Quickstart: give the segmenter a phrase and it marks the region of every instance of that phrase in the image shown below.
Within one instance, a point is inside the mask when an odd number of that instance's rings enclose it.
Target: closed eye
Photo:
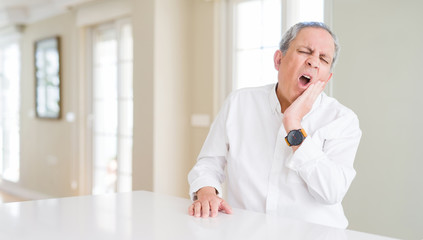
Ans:
[[[304,54],[311,54],[311,52],[305,51],[298,50],[300,51],[297,52]]]
[[[327,64],[329,64],[329,61],[324,58],[321,58],[321,60]]]

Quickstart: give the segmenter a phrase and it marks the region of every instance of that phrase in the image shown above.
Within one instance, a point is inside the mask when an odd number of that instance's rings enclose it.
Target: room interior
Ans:
[[[225,7],[231,0],[15,0],[0,0],[0,47],[12,41],[18,42],[20,51],[19,142],[19,180],[10,182],[1,172],[0,190],[21,200],[68,197],[92,194],[94,184],[92,154],[92,110],[91,49],[89,45],[93,30],[98,26],[127,21],[132,25],[132,68],[133,113],[130,190],[145,190],[188,198],[187,174],[195,162],[211,123],[230,88],[222,79],[228,78],[225,74],[223,39],[225,35]],[[325,20],[341,40],[341,52],[328,93],[353,110],[358,115],[363,134],[355,162],[357,175],[343,202],[345,213],[350,222],[349,229],[404,239],[423,239],[423,194],[422,161],[423,149],[419,144],[423,129],[420,125],[423,120],[421,92],[423,84],[418,74],[422,61],[423,45],[423,32],[419,31],[422,18],[423,2],[411,0],[399,1],[325,0]],[[35,43],[52,36],[60,36],[60,103],[61,115],[59,119],[39,118],[36,104]],[[293,4],[291,0],[282,0],[282,6]]]

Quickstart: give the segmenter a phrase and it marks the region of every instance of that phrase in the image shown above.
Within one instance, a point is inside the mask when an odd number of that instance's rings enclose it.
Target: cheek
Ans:
[[[291,76],[290,76],[288,71],[284,71],[282,68],[278,73],[278,81],[280,85],[285,86],[289,86],[291,84],[289,80],[290,78],[291,80]]]

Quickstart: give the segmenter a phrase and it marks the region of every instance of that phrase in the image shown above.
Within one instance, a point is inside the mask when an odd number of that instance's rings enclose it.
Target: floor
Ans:
[[[25,201],[25,199],[20,198],[4,192],[2,191],[0,191],[0,203],[16,202],[19,201]]]

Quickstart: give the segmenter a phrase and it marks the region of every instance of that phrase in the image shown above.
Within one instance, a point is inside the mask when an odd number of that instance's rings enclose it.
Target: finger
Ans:
[[[326,83],[322,81],[319,81],[316,85],[314,90],[313,93],[313,98],[316,99],[318,95],[320,95],[323,91],[326,85]]]
[[[194,216],[196,217],[200,217],[201,215],[201,203],[199,202],[195,202],[194,205]]]
[[[326,84],[322,81],[319,81],[315,83],[309,86],[309,87],[304,93],[304,97],[310,99],[313,103],[316,98],[317,100],[317,98],[324,89],[325,85]]]
[[[194,216],[194,204],[191,204],[188,209],[188,213],[190,216]]]
[[[321,91],[323,91],[327,83],[328,82],[323,81],[319,81],[317,87],[318,85],[318,89]]]
[[[226,211],[225,212],[225,213],[230,214],[232,213],[232,210],[230,206],[226,202],[222,200],[222,202],[220,204],[220,210]]]
[[[317,82],[313,88],[314,89],[311,89],[309,96],[312,100],[315,100],[319,94],[323,91],[322,82],[320,81],[318,82]]]
[[[305,102],[310,100],[312,96],[314,91],[315,91],[315,83],[311,84],[297,99],[298,101],[296,102]]]
[[[305,97],[311,94],[315,88],[316,84],[317,83],[313,83],[311,84],[310,84],[306,90],[305,90],[301,96],[304,96]]]
[[[202,202],[202,217],[205,218],[209,217],[210,213],[210,207],[209,203],[210,205],[209,201],[206,201]]]
[[[212,201],[210,204],[211,217],[213,217],[217,216],[219,208],[220,202],[221,201]]]

